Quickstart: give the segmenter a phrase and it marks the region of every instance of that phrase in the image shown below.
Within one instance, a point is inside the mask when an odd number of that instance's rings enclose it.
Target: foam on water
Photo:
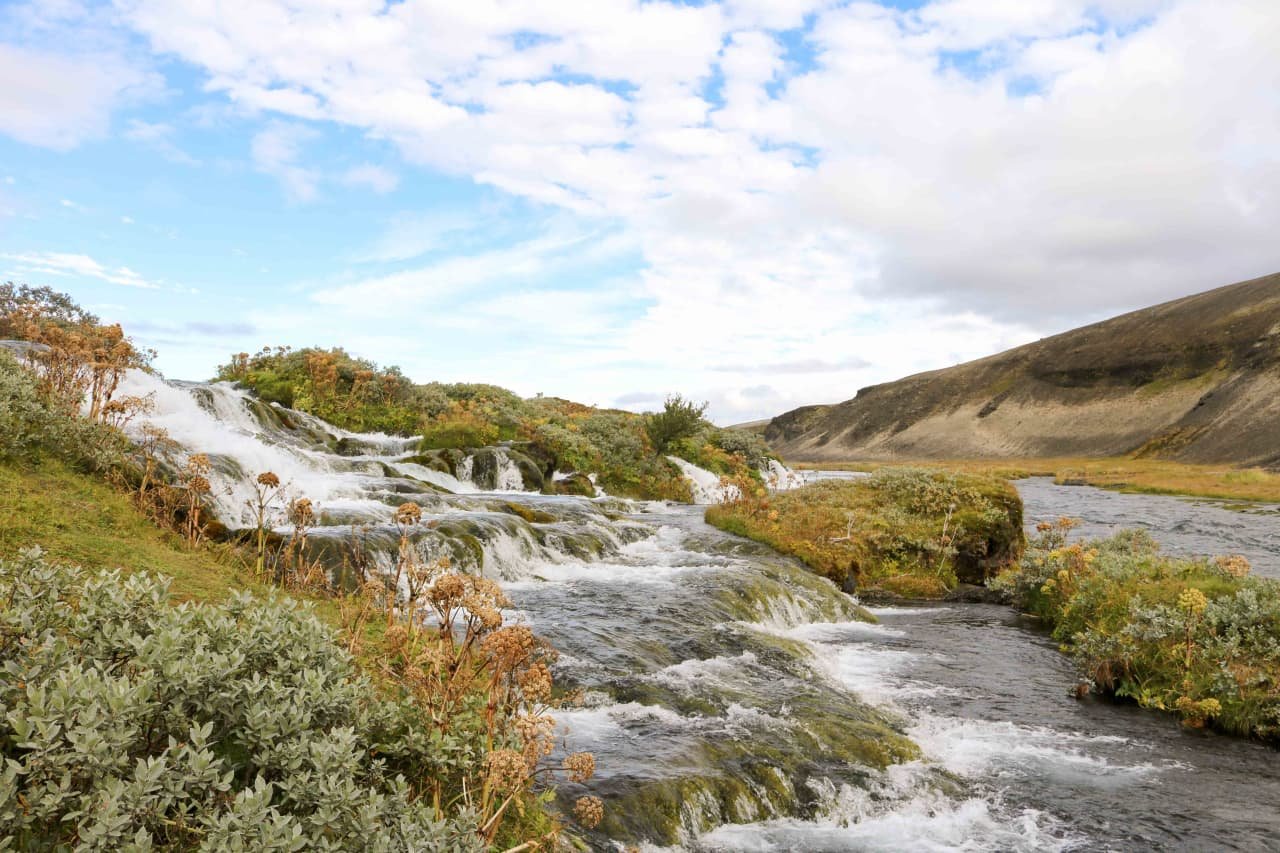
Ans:
[[[690,486],[694,504],[705,505],[718,504],[725,500],[735,498],[740,494],[736,486],[722,486],[720,476],[676,456],[667,456],[668,460],[679,467]]]

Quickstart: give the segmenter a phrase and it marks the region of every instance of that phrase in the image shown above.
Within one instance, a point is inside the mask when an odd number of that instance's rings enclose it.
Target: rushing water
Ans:
[[[519,493],[501,465],[486,483],[471,482],[465,465],[451,473],[430,471],[404,459],[410,443],[385,436],[357,436],[254,401],[230,386],[177,386],[134,375],[127,393],[156,393],[155,420],[191,451],[213,455],[219,514],[230,525],[242,524],[243,479],[270,468],[317,503],[323,521],[315,539],[338,551],[359,524],[371,548],[389,553],[396,545],[389,521],[396,504],[413,499],[432,523],[418,543],[425,550],[448,547],[461,564],[502,579],[517,609],[508,618],[525,620],[562,651],[556,677],[584,689],[584,704],[557,714],[569,748],[595,751],[599,770],[590,790],[606,799],[607,821],[588,841],[594,848],[675,847],[693,851],[868,850],[1266,849],[1280,846],[1280,776],[1273,751],[1256,744],[1181,731],[1171,719],[1100,701],[1067,698],[1075,678],[1068,660],[1011,609],[979,604],[883,609],[872,625],[854,601],[784,557],[704,525],[701,508]],[[1219,548],[1208,516],[1196,515],[1194,541],[1171,538],[1187,532],[1159,499],[1135,498],[1128,515],[1177,547],[1274,555],[1274,538],[1245,530]],[[1108,518],[1090,494],[1033,481],[1025,486],[1029,518],[1070,514]],[[922,758],[875,769],[904,735],[920,746]]]
[[[1205,556],[1229,553],[1245,555],[1250,561],[1256,574],[1280,578],[1280,504],[1255,504],[1207,499],[1121,493],[1087,486],[1059,486],[1052,478],[1038,477],[1017,481],[1016,485],[1024,501],[1026,519],[1032,527],[1036,521],[1055,519],[1062,516],[1078,519],[1082,525],[1072,533],[1077,538],[1101,538],[1124,528],[1142,528],[1151,533],[1169,553]]]

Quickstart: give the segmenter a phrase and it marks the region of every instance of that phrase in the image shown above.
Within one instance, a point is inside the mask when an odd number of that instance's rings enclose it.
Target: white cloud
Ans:
[[[200,161],[185,152],[172,140],[175,130],[171,125],[161,122],[153,123],[135,119],[130,120],[122,135],[127,139],[138,142],[149,147],[170,161],[183,165],[194,166],[199,165]]]
[[[49,252],[29,252],[25,253],[4,253],[0,257],[14,264],[14,271],[23,274],[42,274],[60,276],[72,276],[96,279],[116,285],[146,289],[158,289],[160,285],[147,280],[130,268],[123,266],[111,268],[84,254]]]
[[[299,165],[302,146],[317,135],[316,130],[302,125],[276,121],[269,124],[251,140],[251,158],[257,170],[277,178],[290,201],[307,202],[315,200],[318,195],[319,173]]]
[[[395,190],[399,184],[399,176],[384,167],[372,164],[361,164],[346,171],[342,176],[341,181],[348,186],[365,188],[379,194],[386,194]]]
[[[728,375],[714,365],[766,366],[720,397],[726,412],[754,416],[787,402],[847,397],[857,384],[988,352],[1064,325],[1272,270],[1280,212],[1279,16],[1266,0],[936,0],[913,10],[801,0],[731,0],[722,6],[604,0],[590,4],[477,2],[311,3],[277,0],[228,6],[185,0],[120,0],[122,13],[157,48],[205,69],[210,90],[274,117],[253,143],[254,160],[298,201],[316,197],[319,175],[300,164],[308,131],[292,121],[335,122],[396,146],[408,163],[466,177],[523,198],[623,226],[645,261],[633,283],[649,307],[618,331],[613,355],[565,377],[599,398],[601,387],[657,388],[672,375],[688,390],[721,388]],[[319,304],[353,309],[516,282],[587,249],[586,243],[543,254],[526,243],[324,288]],[[367,254],[402,261],[437,249],[449,226],[419,222]],[[805,67],[775,30],[802,26],[813,63]],[[851,366],[812,376],[785,370],[795,364]]]
[[[69,150],[88,140],[107,135],[113,111],[122,103],[155,88],[155,79],[109,54],[67,55],[0,42],[0,132],[24,143],[59,150]]]

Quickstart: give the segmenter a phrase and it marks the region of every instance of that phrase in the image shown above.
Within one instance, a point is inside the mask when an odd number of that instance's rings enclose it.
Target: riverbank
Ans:
[[[771,494],[743,488],[736,498],[707,509],[705,521],[723,530],[767,544],[782,553],[793,556],[846,591],[866,595],[913,599],[941,599],[960,584],[979,585],[1020,557],[1024,543],[1021,500],[1012,486],[995,477],[910,468],[884,469],[867,478],[819,481],[793,490]]]
[[[994,579],[992,586],[1010,592],[1018,607],[1044,620],[1060,643],[1077,660],[1083,679],[1079,688],[1133,701],[1141,707],[1175,713],[1188,728],[1212,727],[1227,733],[1274,741],[1280,740],[1280,582],[1250,577],[1251,566],[1244,557],[1176,558],[1162,553],[1157,542],[1143,531],[1123,531],[1108,539],[1068,544],[1067,535],[1074,523],[1065,519],[1055,523],[1042,523],[1018,566]]]
[[[1195,465],[1154,459],[1064,457],[1060,458],[904,460],[892,462],[859,461],[788,464],[799,470],[823,470],[872,472],[890,467],[911,466],[1012,479],[1040,476],[1052,476],[1057,483],[1069,485],[1089,485],[1122,492],[1144,494],[1180,495],[1248,502],[1280,503],[1280,472],[1257,468],[1240,468],[1218,465]]]

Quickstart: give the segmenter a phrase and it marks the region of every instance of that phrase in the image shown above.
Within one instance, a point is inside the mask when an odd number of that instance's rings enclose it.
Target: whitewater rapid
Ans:
[[[705,525],[700,507],[479,489],[460,465],[458,478],[398,460],[412,452],[412,439],[343,432],[308,416],[262,404],[228,384],[177,384],[134,373],[120,393],[155,396],[155,412],[143,419],[163,427],[190,452],[214,457],[217,513],[232,526],[243,522],[244,478],[270,469],[316,503],[321,519],[313,537],[337,550],[359,524],[384,555],[397,547],[390,513],[405,499],[420,503],[426,523],[415,545],[424,549],[452,546],[459,566],[500,579],[515,605],[506,618],[527,622],[562,653],[554,671],[560,684],[582,690],[582,704],[556,713],[567,748],[594,751],[599,770],[590,792],[605,798],[607,822],[587,840],[596,849],[646,848],[697,851],[1257,849],[1280,846],[1280,821],[1262,804],[1280,802],[1280,780],[1271,751],[1254,744],[1183,733],[1167,718],[1065,695],[1075,678],[1070,662],[1010,609],[979,605],[879,609],[877,625],[862,620],[857,602],[789,559]],[[849,731],[899,732],[919,745],[921,757],[878,770],[854,753]],[[717,497],[718,477],[685,469],[707,500]],[[514,487],[514,476],[498,473],[495,486]],[[585,792],[570,786],[560,792],[567,799]]]

